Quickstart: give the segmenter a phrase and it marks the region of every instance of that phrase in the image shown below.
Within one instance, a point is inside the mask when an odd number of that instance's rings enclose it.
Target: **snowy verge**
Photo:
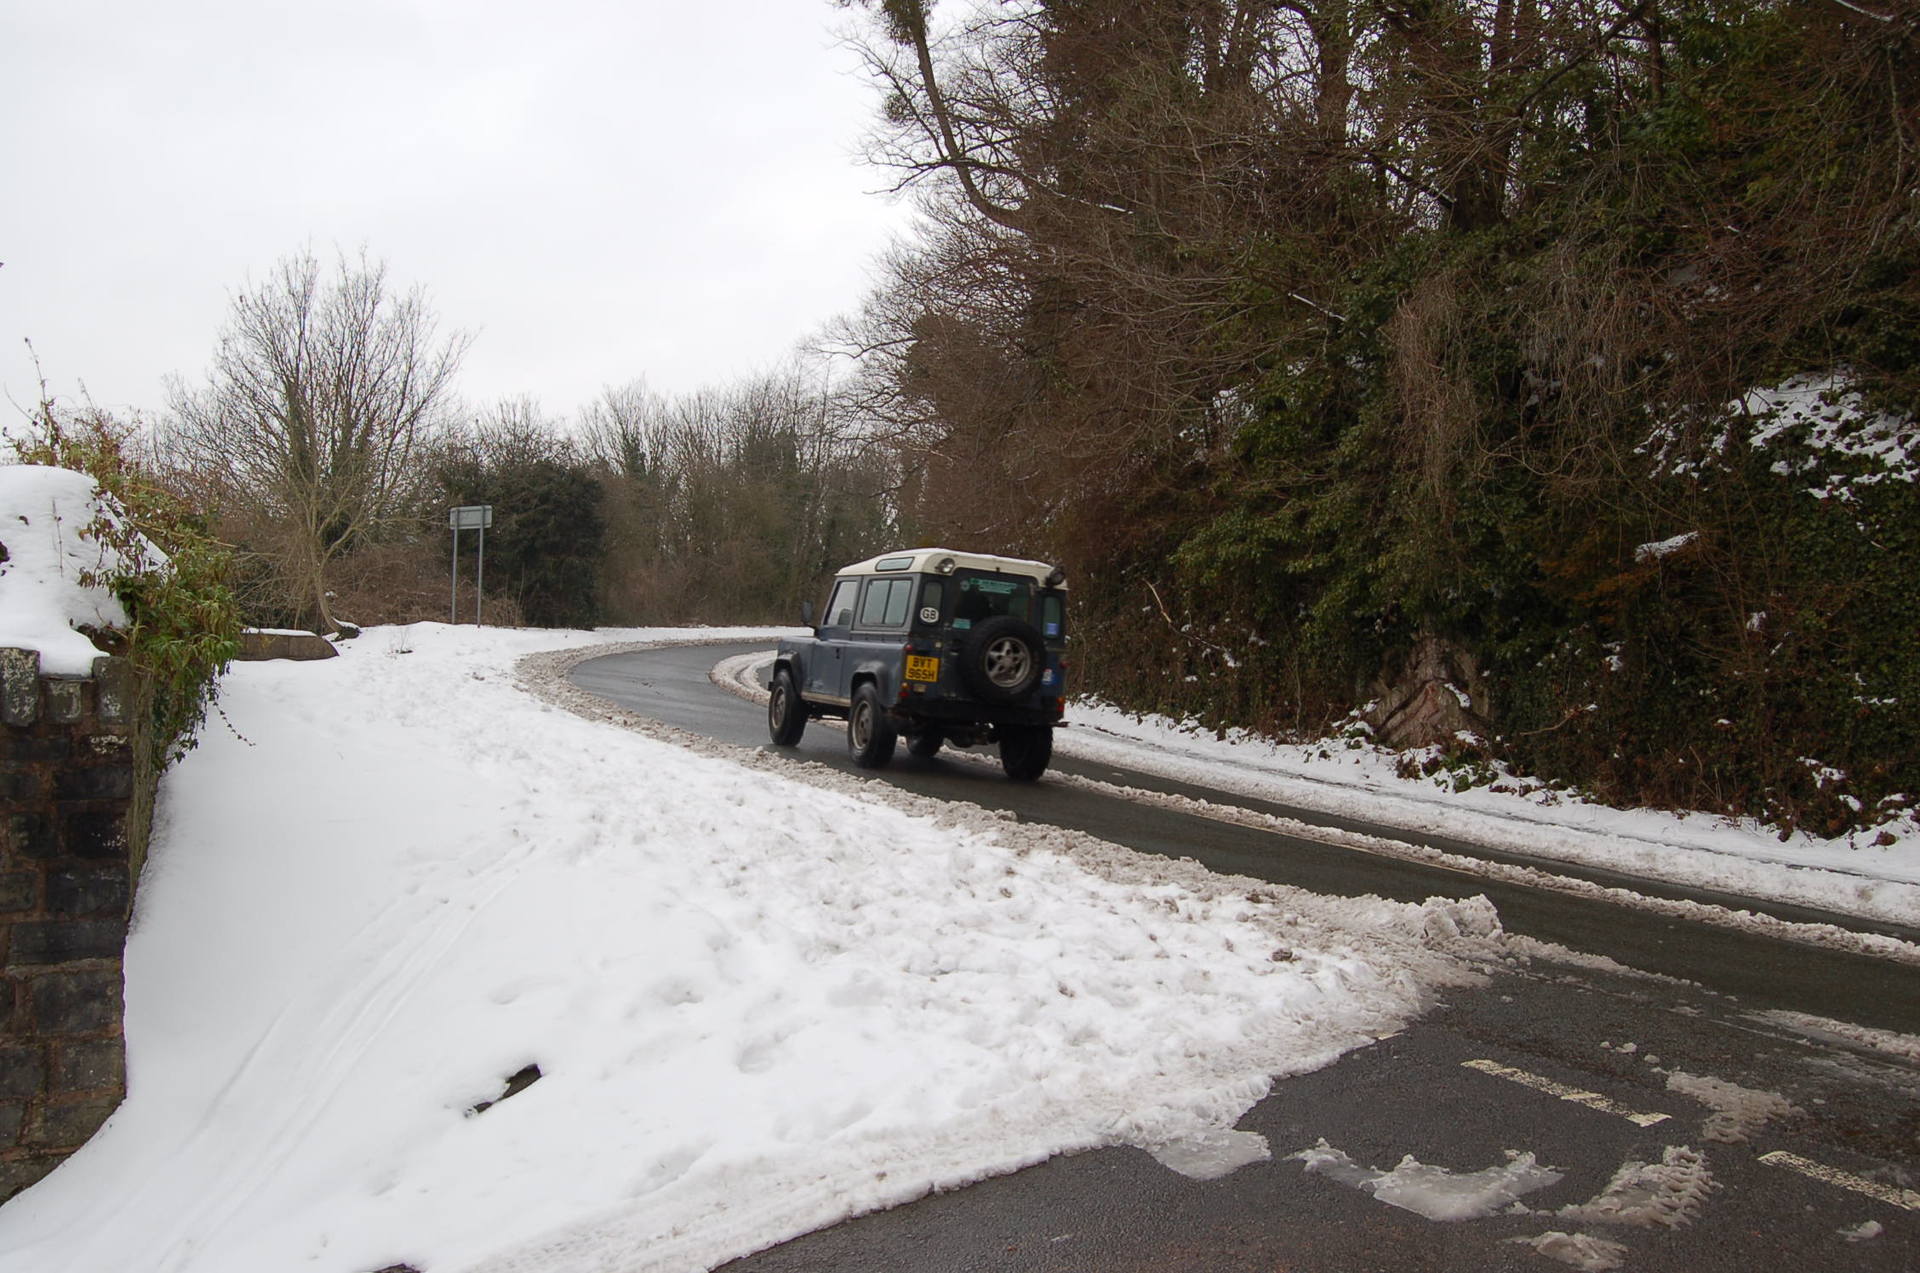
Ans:
[[[1224,791],[1535,857],[1600,867],[1628,875],[1770,901],[1787,902],[1897,924],[1920,925],[1920,837],[1907,836],[1889,847],[1795,834],[1786,841],[1757,824],[1706,815],[1615,809],[1539,791],[1517,796],[1480,787],[1451,792],[1422,779],[1402,779],[1393,772],[1391,754],[1372,747],[1285,746],[1246,737],[1188,733],[1160,721],[1135,721],[1112,709],[1075,706],[1062,753],[1136,767]]]
[[[1444,792],[1423,782],[1398,779],[1373,749],[1286,748],[1240,735],[1219,739],[1075,702],[1068,727],[1056,732],[1055,753],[1147,773],[1219,791],[1551,861],[1601,868],[1622,875],[1775,903],[1795,904],[1865,920],[1920,927],[1920,840],[1909,839],[1892,848],[1854,847],[1799,836],[1786,845],[1758,830],[1717,819],[1617,810],[1571,802],[1546,805],[1486,791]],[[1048,779],[1095,785],[1132,799],[1513,882],[1600,898],[1688,918],[1920,964],[1920,946],[1821,924],[1798,924],[1731,908],[1663,899],[1543,871],[1232,807],[1057,774]],[[724,660],[713,671],[716,685],[764,703],[756,677],[772,656],[755,653]]]
[[[1091,1146],[1138,1143],[1198,1172],[1211,1146],[1247,1162],[1247,1147],[1220,1136],[1270,1085],[1400,1028],[1447,987],[1472,984],[1511,955],[1486,901],[1340,899],[1214,876],[1202,869],[750,752],[669,745],[660,731],[549,674],[618,642],[770,638],[768,631],[541,633],[426,624],[369,630],[327,662],[238,664],[222,684],[225,718],[166,778],[126,962],[129,1098],[94,1140],[51,1176],[0,1209],[0,1271],[247,1273],[279,1268],[577,1271],[705,1268],[841,1217]],[[534,1065],[539,1078],[507,1097],[505,1079]]]

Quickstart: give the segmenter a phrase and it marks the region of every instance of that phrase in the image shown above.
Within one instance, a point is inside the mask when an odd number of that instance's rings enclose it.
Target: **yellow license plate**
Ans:
[[[940,662],[938,658],[926,656],[910,655],[906,657],[905,678],[910,681],[933,682],[937,681],[939,676]]]

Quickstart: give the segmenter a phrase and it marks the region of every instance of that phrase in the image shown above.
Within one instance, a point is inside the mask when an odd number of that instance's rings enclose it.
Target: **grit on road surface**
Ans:
[[[1009,784],[994,766],[956,758],[914,759],[903,752],[880,776],[903,789],[1083,830],[1142,851],[1193,857],[1212,869],[1338,894],[1489,896],[1508,930],[1566,947],[1440,1006],[1405,1032],[1275,1088],[1238,1126],[1267,1138],[1273,1155],[1215,1180],[1188,1179],[1134,1149],[1087,1152],[818,1232],[727,1266],[736,1273],[818,1270],[1406,1270],[1602,1268],[1744,1270],[1771,1265],[1882,1270],[1920,1268],[1920,1059],[1904,1036],[1920,1032],[1920,976],[1913,968],[1462,875],[1101,795],[1068,783]],[[574,684],[637,712],[724,743],[766,748],[764,711],[713,686],[706,675],[718,659],[753,647],[703,646],[608,656],[574,669]],[[1514,1213],[1442,1222],[1387,1203],[1388,1189],[1346,1184],[1290,1155],[1323,1145],[1383,1174],[1407,1157],[1460,1174],[1508,1170],[1511,1150],[1563,1174]],[[842,732],[815,722],[794,754],[803,760],[848,769]],[[1089,775],[1138,788],[1182,788],[1101,765]]]

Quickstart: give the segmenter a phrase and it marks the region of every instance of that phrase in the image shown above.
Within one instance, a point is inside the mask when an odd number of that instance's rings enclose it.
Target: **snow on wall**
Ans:
[[[88,530],[104,516],[110,520],[118,515],[104,504],[96,481],[84,474],[46,466],[0,465],[0,647],[38,651],[42,671],[49,676],[78,677],[89,675],[101,652],[79,628],[124,629],[130,622],[125,610],[100,577],[140,567],[145,563],[131,563]],[[165,562],[164,554],[145,544],[149,562]]]

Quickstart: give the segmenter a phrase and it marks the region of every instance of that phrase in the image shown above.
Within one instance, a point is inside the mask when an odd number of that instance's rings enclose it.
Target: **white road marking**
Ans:
[[[1462,1062],[1462,1066],[1511,1081],[1558,1098],[1621,1117],[1641,1127],[1647,1127],[1669,1120],[1670,1115],[1663,1113],[1642,1113],[1624,1107],[1601,1094],[1577,1089],[1525,1071],[1501,1065],[1490,1060],[1477,1059]]]
[[[1760,1162],[1791,1169],[1816,1180],[1850,1190],[1910,1211],[1920,1211],[1920,1192],[1884,1185],[1785,1151],[1774,1151],[1761,1156]]]

